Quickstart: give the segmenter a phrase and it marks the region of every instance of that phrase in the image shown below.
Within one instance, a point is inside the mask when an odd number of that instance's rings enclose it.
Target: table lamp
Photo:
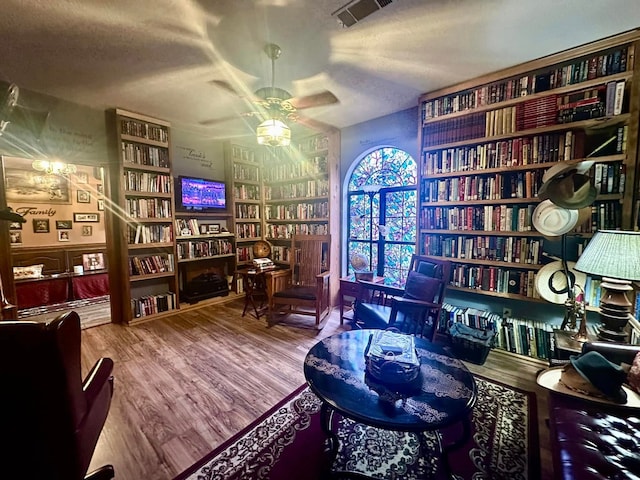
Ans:
[[[597,232],[589,242],[575,265],[575,269],[590,275],[603,277],[601,284],[602,292],[600,304],[600,318],[603,324],[599,329],[598,337],[603,340],[622,342],[627,341],[627,335],[624,329],[631,314],[633,305],[627,294],[634,290],[631,281],[640,281],[640,232],[602,230]]]

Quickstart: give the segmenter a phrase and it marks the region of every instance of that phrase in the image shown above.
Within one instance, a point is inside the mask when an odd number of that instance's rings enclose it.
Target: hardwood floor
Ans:
[[[85,373],[100,356],[108,356],[114,360],[115,392],[110,412],[91,463],[91,469],[109,463],[114,465],[117,480],[171,479],[263,413],[304,382],[302,366],[306,353],[317,341],[342,329],[335,309],[323,330],[318,331],[310,327],[308,317],[295,326],[291,323],[266,327],[266,320],[241,315],[242,302],[236,301],[182,311],[178,314],[128,327],[110,324],[82,330],[83,369]],[[546,393],[535,384],[535,372],[543,366],[492,351],[484,366],[467,364],[472,372],[537,393],[542,472],[542,479],[551,478],[551,464],[546,425]]]

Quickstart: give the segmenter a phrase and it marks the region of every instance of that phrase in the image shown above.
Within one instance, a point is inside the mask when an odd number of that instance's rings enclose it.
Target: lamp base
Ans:
[[[600,304],[600,318],[602,325],[599,329],[598,338],[602,340],[626,343],[628,340],[628,335],[624,330],[631,314],[632,304],[626,294],[634,289],[628,281],[604,277],[600,287],[604,289]]]
[[[606,329],[604,326],[601,326],[598,331],[598,337],[600,340],[612,342],[623,343],[628,343],[628,336],[626,332],[615,331]]]

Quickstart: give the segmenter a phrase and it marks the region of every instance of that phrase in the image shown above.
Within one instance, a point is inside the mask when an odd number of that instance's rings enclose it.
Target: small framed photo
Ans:
[[[84,236],[92,236],[93,232],[93,227],[89,225],[84,225],[82,226],[81,235]]]
[[[10,231],[10,243],[13,245],[18,244],[22,244],[22,232],[20,231]]]
[[[87,184],[88,182],[88,173],[84,172],[78,172],[75,174],[77,181],[77,183],[82,184]]]
[[[74,222],[83,223],[97,223],[99,222],[100,214],[98,213],[74,213],[73,216],[73,220]]]
[[[78,190],[77,193],[77,202],[80,203],[90,203],[91,195],[90,197],[90,192],[86,190]]]
[[[103,198],[104,194],[104,188],[102,184],[97,184],[96,187],[96,191],[98,198]]]
[[[82,254],[83,262],[83,268],[85,271],[90,270],[101,270],[105,268],[104,257],[103,253],[93,253],[89,254]]]
[[[50,231],[50,223],[49,219],[33,219],[33,229],[34,233],[49,233]]]
[[[97,202],[97,209],[100,211],[104,211],[104,201],[103,199],[99,199]]]
[[[62,242],[66,242],[70,241],[70,232],[67,230],[59,230],[58,233],[58,241]]]
[[[55,222],[57,231],[58,230],[69,230],[73,228],[73,224],[72,220],[56,220]]]
[[[208,227],[208,233],[212,234],[216,234],[220,233],[220,224],[209,224]]]
[[[22,222],[11,222],[9,227],[11,231],[12,230],[22,230]]]

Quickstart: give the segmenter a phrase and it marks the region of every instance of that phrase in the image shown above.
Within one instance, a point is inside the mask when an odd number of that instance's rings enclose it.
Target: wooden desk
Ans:
[[[360,286],[356,280],[354,275],[350,275],[345,277],[340,278],[340,290],[339,294],[340,310],[340,324],[343,324],[345,318],[351,321],[352,316],[345,317],[345,307],[348,312],[353,310],[354,303],[359,294]],[[376,283],[380,283],[384,281],[384,277],[375,276],[372,281]]]

